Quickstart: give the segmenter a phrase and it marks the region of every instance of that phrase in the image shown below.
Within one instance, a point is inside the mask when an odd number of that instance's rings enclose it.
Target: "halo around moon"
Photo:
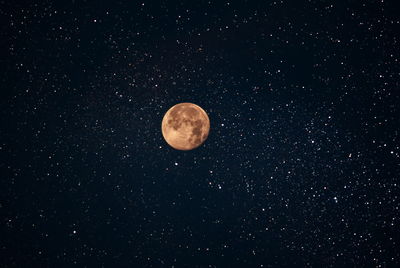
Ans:
[[[191,103],[179,103],[170,108],[163,117],[162,124],[162,133],[165,140],[172,148],[179,150],[192,150],[204,143],[208,136],[210,128],[210,122],[207,113],[198,105]]]

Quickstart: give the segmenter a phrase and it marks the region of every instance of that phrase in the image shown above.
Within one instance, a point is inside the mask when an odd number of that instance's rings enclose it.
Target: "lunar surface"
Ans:
[[[191,150],[199,146],[204,143],[208,136],[210,127],[210,123],[207,113],[200,107],[192,103],[179,103],[170,108],[166,113],[162,121],[162,134],[167,143],[172,147],[178,150]]]

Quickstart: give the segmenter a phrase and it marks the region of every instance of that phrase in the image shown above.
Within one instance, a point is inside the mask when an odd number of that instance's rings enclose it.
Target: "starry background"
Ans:
[[[0,1],[0,121],[0,258],[2,267],[24,267],[28,262],[33,267],[240,267],[395,267],[400,265],[400,196],[399,99],[400,58],[399,41],[400,19],[394,1],[195,1],[191,2],[75,1],[28,1]],[[170,107],[179,102],[193,102],[205,109],[211,119],[211,132],[204,145],[192,151],[176,151],[167,145],[161,134],[161,119]]]

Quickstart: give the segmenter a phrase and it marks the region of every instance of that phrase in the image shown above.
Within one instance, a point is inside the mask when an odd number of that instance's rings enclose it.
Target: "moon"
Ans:
[[[204,143],[208,136],[210,128],[210,122],[207,113],[198,105],[191,103],[179,103],[170,108],[163,117],[162,124],[162,133],[165,140],[169,145],[175,149],[185,151],[195,149]]]

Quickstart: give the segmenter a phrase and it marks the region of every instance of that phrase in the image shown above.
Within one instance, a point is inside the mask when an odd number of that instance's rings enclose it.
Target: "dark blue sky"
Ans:
[[[24,267],[28,262],[33,267],[393,267],[400,265],[400,192],[399,101],[400,55],[398,36],[400,21],[396,6],[389,1],[254,1],[136,2],[62,1],[0,2],[0,123],[0,259],[3,267]],[[167,110],[178,102],[191,102],[200,106],[208,113],[211,123],[210,135],[202,146],[192,151],[177,151],[168,146],[161,135],[161,120]]]

